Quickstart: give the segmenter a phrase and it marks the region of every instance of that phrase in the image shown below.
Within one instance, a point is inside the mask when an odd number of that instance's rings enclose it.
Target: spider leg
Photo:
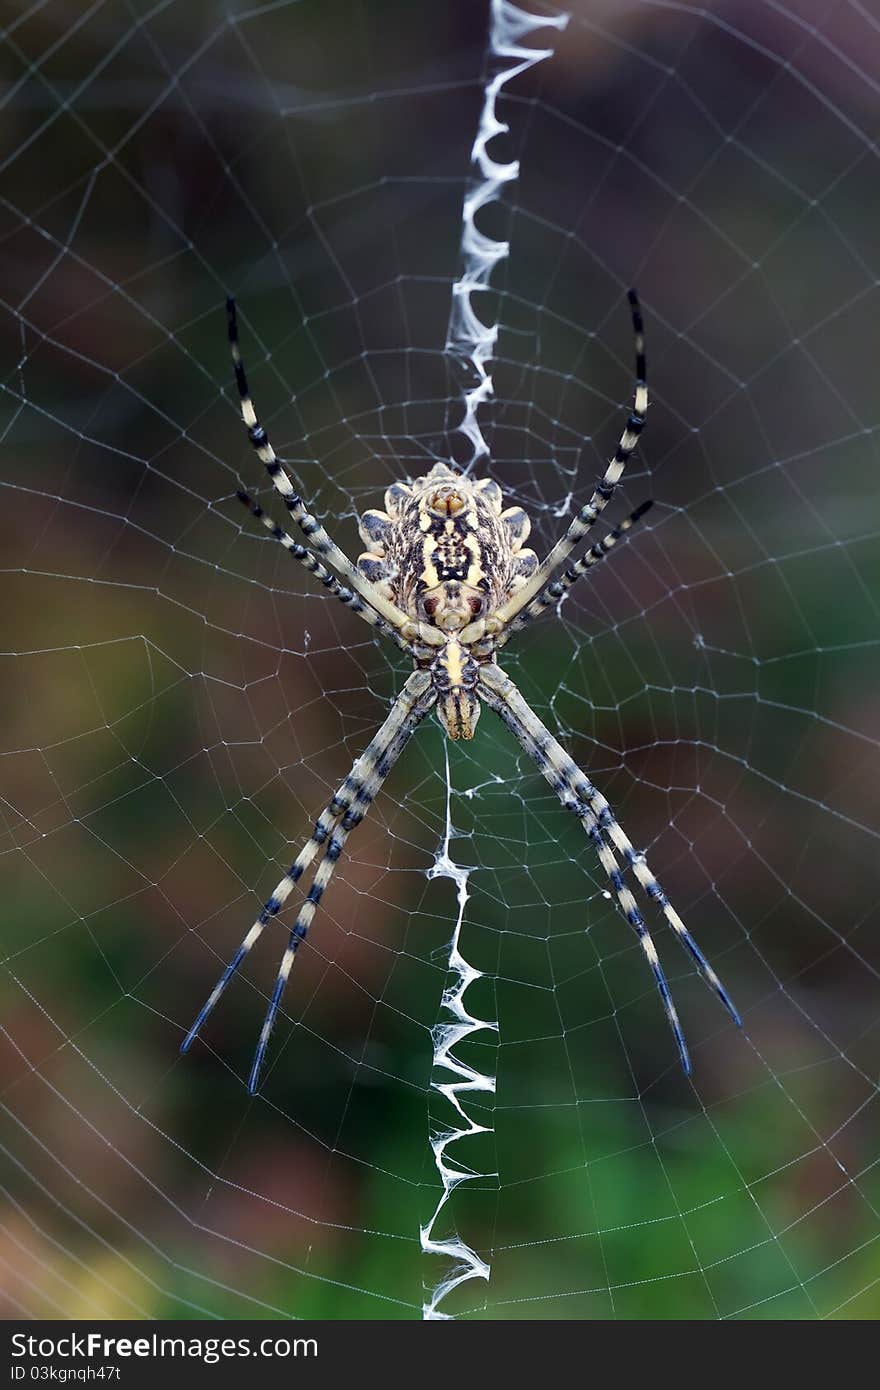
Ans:
[[[308,548],[295,541],[285,529],[275,523],[265,512],[261,505],[253,500],[245,491],[240,490],[236,494],[239,500],[284,548],[324,585],[326,589],[382,635],[391,639],[407,653],[411,652],[410,644],[403,638],[398,630],[389,624],[355,593],[341,584],[335,575],[324,566],[316,554]]]
[[[593,545],[580,559],[567,568],[560,577],[546,586],[526,609],[518,614],[501,633],[496,646],[501,647],[517,632],[558,602],[580,578],[601,561],[614,547],[617,543],[651,508],[653,502],[649,500],[642,504],[627,518]]]
[[[651,936],[624,881],[609,842],[616,848],[649,899],[655,902],[713,992],[717,995],[738,1026],[742,1026],[740,1016],[719,979],[641,856],[637,855],[604,798],[538,718],[513,683],[497,666],[487,665],[481,668],[478,693],[502,718],[556,792],[565,808],[576,813],[599,853],[599,857],[627,921],[636,930],[655,977],[671,1027],[679,1047],[685,1072],[690,1069],[681,1029]]]
[[[246,935],[229,961],[181,1044],[181,1053],[187,1052],[224,992],[228,984],[262,934],[269,922],[278,914],[293,888],[330,836],[333,829],[359,796],[365,780],[371,777],[375,766],[384,756],[413,716],[414,709],[430,686],[430,678],[425,672],[414,672],[408,679],[393,705],[387,718],[316,821],[312,835],[266,902]]]
[[[631,310],[636,352],[636,382],[634,404],[614,455],[590,499],[578,512],[563,535],[529,579],[503,604],[496,610],[495,616],[504,624],[531,603],[553,574],[590,530],[614,493],[629,459],[634,452],[645,423],[648,400],[644,346],[644,328],[638,296],[632,288],[628,294]]]
[[[636,853],[631,842],[615,818],[606,799],[584,778],[585,786],[589,786],[592,792],[590,803],[600,827],[619,851],[649,899],[657,904],[668,924],[692,958],[707,984],[718,997],[736,1024],[742,1028],[742,1020],[728,993],[648,866],[643,856]]]
[[[618,904],[626,919],[635,931],[651,969],[672,1031],[678,1047],[681,1064],[685,1075],[691,1075],[690,1057],[678,1015],[653,939],[630,890],[625,884],[615,856],[603,838],[595,817],[589,813],[580,817],[587,834],[596,849],[598,858],[615,892]],[[540,751],[536,745],[528,749],[534,760],[538,762]]]
[[[325,529],[308,510],[276,455],[265,429],[259,421],[250,393],[239,344],[235,300],[230,297],[226,301],[228,334],[242,416],[250,442],[289,512],[315,552],[345,579],[347,585],[394,628],[411,629],[412,621],[403,610],[386,598],[367,580],[331,538]]]
[[[496,711],[518,739],[525,750],[554,787],[563,805],[580,819],[614,891],[620,910],[636,934],[653,975],[672,1032],[676,1042],[683,1071],[688,1076],[691,1072],[691,1062],[683,1031],[659,957],[654,941],[630,890],[626,885],[615,856],[603,837],[594,814],[568,790],[561,778],[557,779],[551,770],[547,752],[514,716],[501,697],[481,691],[481,695]]]
[[[438,698],[433,688],[428,688],[422,695],[413,699],[407,716],[391,742],[383,747],[374,740],[362,756],[363,767],[357,793],[330,835],[305,900],[301,905],[284,953],[262,1027],[248,1082],[248,1089],[251,1094],[257,1093],[261,1072],[272,1030],[298,948],[306,938],[314,916],[332,876],[348,837],[366,815],[372,802],[418,725]]]

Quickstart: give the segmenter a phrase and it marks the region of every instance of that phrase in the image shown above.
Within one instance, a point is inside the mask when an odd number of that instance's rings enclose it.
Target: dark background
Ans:
[[[11,12],[2,48],[2,383],[2,1018],[3,1192],[0,1293],[10,1316],[415,1318],[443,1263],[420,1254],[418,1233],[439,1195],[427,1131],[451,1115],[428,1087],[456,897],[449,879],[428,877],[446,824],[444,744],[434,720],[418,734],[343,861],[287,995],[259,1099],[243,1087],[285,932],[271,930],[186,1059],[178,1045],[226,959],[400,686],[406,667],[247,521],[233,495],[242,482],[269,498],[236,414],[221,305],[235,291],[255,397],[282,458],[351,555],[358,552],[355,516],[391,483],[459,451],[460,383],[443,352],[471,146],[481,104],[488,8],[483,3],[55,4]],[[492,1263],[492,1282],[465,1284],[443,1309],[488,1318],[872,1317],[880,1299],[878,1139],[877,708],[878,23],[857,4],[736,0],[704,6],[578,1],[555,57],[512,82],[498,109],[512,130],[491,153],[521,159],[521,178],[480,224],[512,245],[480,312],[500,321],[494,400],[481,415],[497,480],[533,517],[536,549],[548,548],[613,451],[633,389],[626,286],[638,282],[645,306],[652,399],[649,426],[612,516],[654,497],[650,519],[568,604],[508,649],[507,670],[611,801],[737,1000],[746,1028],[737,1034],[664,927],[656,930],[691,1046],[695,1074],[685,1079],[640,950],[611,903],[589,845],[489,712],[472,746],[449,748],[453,859],[472,868],[462,949],[484,974],[467,1002],[501,1026],[466,1055],[499,1078],[494,1105],[470,1108],[495,1134],[458,1151],[484,1178],[459,1191],[448,1209],[461,1235]]]

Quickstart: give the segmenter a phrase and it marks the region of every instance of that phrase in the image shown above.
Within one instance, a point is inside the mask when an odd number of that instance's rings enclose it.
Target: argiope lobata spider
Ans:
[[[637,935],[659,990],[685,1073],[691,1072],[687,1046],[654,943],[624,875],[628,871],[660,912],[738,1025],[742,1023],[732,1001],[641,855],[637,854],[604,797],[554,738],[496,662],[496,654],[512,636],[554,604],[609,551],[651,505],[646,502],[556,577],[552,578],[592,528],[615,491],[644,426],[648,401],[641,311],[635,291],[629,293],[636,348],[635,403],[614,456],[592,494],[542,563],[525,545],[531,521],[520,507],[502,508],[502,490],[492,479],[473,481],[440,462],[423,478],[393,484],[385,494],[385,511],[367,510],[360,521],[360,534],[367,548],[354,566],[307,509],[277,457],[254,409],[239,348],[234,300],[227,300],[228,333],[244,424],[253,447],[309,546],[298,543],[243,491],[237,495],[269,532],[335,596],[410,656],[415,664],[387,717],[315,823],[314,832],[264,905],[180,1045],[187,1052],[238,968],[320,851],[321,856],[289,937],[265,1017],[247,1086],[255,1093],[273,1024],[292,965],[351,831],[359,824],[418,725],[434,706],[449,738],[471,739],[484,702],[501,717],[592,842],[624,917]]]

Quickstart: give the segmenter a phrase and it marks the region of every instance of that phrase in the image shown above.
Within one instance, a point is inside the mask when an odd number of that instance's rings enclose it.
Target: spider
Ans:
[[[647,501],[554,578],[579,543],[586,538],[613,495],[644,426],[648,402],[642,316],[636,291],[628,294],[636,349],[635,402],[613,457],[590,497],[543,561],[526,545],[531,521],[520,506],[503,507],[501,487],[488,477],[475,481],[441,462],[420,479],[395,482],[385,493],[385,510],[366,510],[358,527],[367,551],[353,564],[309,511],[277,457],[254,408],[239,347],[235,301],[227,300],[228,334],[243,421],[251,443],[287,509],[309,544],[299,543],[242,490],[237,497],[283,547],[341,601],[411,658],[414,668],[393,702],[388,716],[317,819],[311,836],[278,884],[224,970],[180,1046],[186,1054],[243,961],[320,852],[312,881],[289,935],[258,1042],[248,1082],[250,1094],[256,1093],[272,1029],[293,963],[351,832],[361,821],[420,722],[434,708],[449,739],[472,739],[483,703],[502,719],[552,787],[565,809],[575,814],[594,847],[622,914],[639,939],[659,992],[685,1074],[692,1070],[686,1042],[654,942],[625,877],[627,872],[660,912],[739,1027],[742,1023],[731,999],[642,856],[635,851],[606,800],[533,711],[495,659],[508,640],[555,604],[603,558],[652,505]]]

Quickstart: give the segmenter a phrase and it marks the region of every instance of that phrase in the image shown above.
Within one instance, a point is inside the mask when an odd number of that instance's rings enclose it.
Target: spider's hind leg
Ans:
[[[242,418],[251,444],[293,520],[305,536],[312,551],[346,581],[347,585],[392,627],[400,629],[408,625],[407,615],[394,603],[369,584],[308,508],[295,489],[291,480],[275,452],[265,428],[258,417],[251,394],[239,343],[236,301],[230,296],[226,302],[228,336]]]
[[[633,405],[613,457],[587,503],[580,508],[564,534],[526,582],[515,591],[497,610],[498,619],[505,625],[532,602],[580,542],[586,537],[613,496],[645,426],[648,403],[643,321],[638,297],[634,289],[628,292],[635,346],[636,379]]]

